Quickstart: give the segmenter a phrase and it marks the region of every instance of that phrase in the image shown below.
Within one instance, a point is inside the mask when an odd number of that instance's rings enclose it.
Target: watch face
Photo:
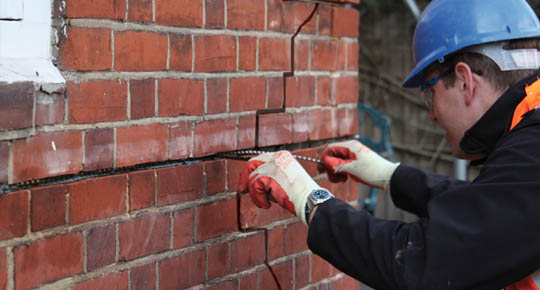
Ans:
[[[317,190],[312,193],[312,194],[315,199],[324,199],[328,197],[329,197],[329,195],[328,191],[324,190]]]

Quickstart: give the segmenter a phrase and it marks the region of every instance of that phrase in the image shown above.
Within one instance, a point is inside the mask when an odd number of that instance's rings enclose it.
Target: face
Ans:
[[[444,83],[441,79],[436,79],[442,74],[430,73],[425,79],[426,81],[435,80],[430,86],[424,88],[425,94],[423,95],[431,96],[430,117],[432,121],[439,123],[441,127],[445,130],[445,137],[451,147],[452,154],[459,158],[468,159],[472,159],[471,156],[467,156],[459,147],[459,143],[463,137],[465,131],[469,129],[472,125],[468,119],[467,111],[469,109],[464,100],[463,90],[460,90],[456,83],[452,86],[446,87]]]

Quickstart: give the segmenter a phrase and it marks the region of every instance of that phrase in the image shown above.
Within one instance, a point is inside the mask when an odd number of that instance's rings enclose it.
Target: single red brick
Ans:
[[[246,165],[245,161],[233,160],[227,160],[227,182],[228,186],[227,188],[229,192],[235,192],[237,191],[240,174],[243,169]]]
[[[268,108],[279,108],[283,107],[284,92],[283,87],[283,78],[281,77],[269,77],[268,79],[267,77],[268,97]],[[286,78],[287,81],[290,78]]]
[[[79,71],[108,70],[112,68],[111,34],[111,30],[106,28],[95,28],[75,27],[67,26],[67,39],[60,44],[60,58],[62,66],[67,69]]]
[[[0,108],[0,114],[3,116],[0,120],[0,130],[9,129],[16,129],[29,128],[33,126],[32,120],[34,115],[33,111],[34,107],[34,88],[32,82],[24,82],[20,83],[6,84],[4,83],[0,85],[0,101],[2,105]]]
[[[317,77],[317,104],[320,105],[328,105],[332,104],[331,95],[332,97],[331,87],[332,89],[331,83],[332,85],[331,79],[328,77]]]
[[[244,238],[242,238],[232,241],[230,246],[231,248],[231,273],[235,273],[255,266],[260,265],[264,262],[266,255],[265,244],[265,240],[264,233],[260,232],[262,233],[257,233]]]
[[[174,222],[173,234],[174,248],[176,249],[185,247],[193,244],[194,240],[195,211],[193,207],[175,212],[174,217],[173,224]]]
[[[250,197],[249,194],[241,194],[240,197],[239,209],[240,217],[240,224],[242,229],[246,229],[259,226],[259,208],[255,206]]]
[[[273,270],[280,284],[282,290],[293,290],[293,265],[292,261],[287,261],[279,264],[272,265],[272,270]],[[260,281],[261,289],[265,290],[268,289],[276,289],[276,283],[273,276],[267,268],[265,268],[261,275]]]
[[[130,95],[131,104],[130,117],[132,119],[137,119],[153,117],[155,114],[155,79],[145,79],[143,80],[133,80],[129,81]]]
[[[205,10],[206,14],[205,27],[208,28],[224,28],[224,19],[225,15],[224,0],[205,0]]]
[[[10,145],[8,142],[0,142],[0,182],[3,183],[8,183],[9,165]]]
[[[229,247],[227,243],[223,243],[221,244],[214,244],[209,246],[207,255],[208,257],[208,280],[212,280],[219,277],[224,276],[227,272],[229,265]]]
[[[292,126],[292,114],[286,113],[278,113],[274,114],[267,114],[259,115],[259,143],[258,145],[263,147],[284,144],[288,144],[292,143],[292,135],[293,131]]]
[[[4,248],[0,249],[0,287],[1,289],[5,289],[7,284],[8,273],[7,264],[6,250],[7,249]]]
[[[334,96],[336,104],[353,103],[357,103],[359,99],[359,85],[357,77],[341,77],[333,79],[333,86]]]
[[[240,285],[239,289],[243,290],[254,289],[259,289],[258,286],[258,271],[254,273],[239,277],[240,281],[239,280]],[[275,288],[273,289],[277,289],[279,288]]]
[[[128,290],[128,274],[127,270],[122,272],[118,272],[105,275],[105,276],[85,281],[76,285],[71,289],[75,290],[84,290],[105,289],[109,289]]]
[[[270,261],[274,260],[281,257],[285,256],[284,247],[285,243],[284,236],[284,226],[278,226],[268,231],[268,256]]]
[[[209,161],[204,163],[204,173],[206,177],[206,194],[210,195],[227,191],[226,190],[226,164],[225,160],[216,160],[214,161]]]
[[[240,0],[228,0],[227,5],[227,25],[229,29],[240,30],[264,30],[265,23],[264,22],[265,9],[265,5],[264,1]]]
[[[347,43],[343,42],[340,42],[336,45],[338,46],[337,51],[337,70],[347,70]]]
[[[158,113],[160,117],[175,117],[181,115],[202,115],[204,108],[204,81],[200,80],[180,79],[160,79],[158,85],[159,107]]]
[[[163,124],[153,124],[145,126],[135,126],[119,128],[117,129],[116,146],[116,166],[120,167],[143,163],[167,160],[168,154],[168,134],[169,129],[167,125]]]
[[[81,233],[66,234],[68,235],[56,236],[48,239],[36,241],[29,245],[24,245],[14,248],[15,289],[26,289],[35,287],[44,283],[80,273],[83,269],[83,242]]]
[[[73,183],[69,185],[69,220],[70,224],[76,224],[93,220],[114,216],[126,212],[126,201],[127,179],[126,175],[115,175],[105,177],[86,180],[79,182]]]
[[[76,173],[82,170],[82,132],[72,131],[67,132],[59,132],[39,133],[27,139],[20,139],[13,141],[13,177],[15,183],[24,180],[35,179],[66,174]]]
[[[203,23],[203,5],[202,0],[155,0],[155,15],[156,23],[162,25],[170,26],[193,27],[202,27]]]
[[[312,263],[311,268],[311,274],[312,278],[311,282],[314,283],[327,278],[331,277],[333,273],[333,267],[326,261],[319,256],[312,254],[311,257]]]
[[[238,121],[237,142],[237,149],[239,150],[243,149],[252,148],[255,146],[255,115],[251,115],[253,116],[239,117]]]
[[[291,66],[290,61],[290,40],[288,39],[261,38],[259,41],[259,70],[264,71],[269,71],[282,70],[289,71]]]
[[[357,43],[351,43],[347,44],[347,65],[346,69],[350,71],[357,71],[358,69],[359,55],[359,44]]]
[[[130,278],[131,290],[147,290],[156,289],[156,270],[155,263],[146,264],[141,266],[135,267],[130,269]]]
[[[253,37],[245,36],[238,37],[239,47],[239,69],[246,71],[252,71],[256,69],[256,58],[257,42],[257,38]]]
[[[283,15],[282,8],[282,0],[267,0],[267,29],[271,31],[279,31],[279,33],[282,29],[282,13]]]
[[[315,4],[311,3],[295,2],[283,2],[283,28],[284,32],[289,33],[294,33],[307,18],[313,10]],[[314,34],[316,31],[316,17],[314,16],[309,22],[304,25],[301,32],[305,34]]]
[[[67,92],[69,105],[68,120],[71,123],[85,123],[108,122],[126,120],[127,104],[127,85],[125,81],[102,80],[104,81],[91,81],[78,83],[72,82],[68,82],[67,87]]]
[[[158,206],[161,206],[186,201],[195,200],[203,196],[203,187],[204,183],[202,163],[197,163],[195,164],[178,166],[174,167],[158,169],[157,171],[158,185]]]
[[[327,5],[320,5],[317,12],[318,16],[318,24],[319,34],[322,35],[330,35],[332,30],[332,16],[333,10],[331,6]]]
[[[301,77],[287,78],[287,107],[295,107],[312,106],[316,104],[315,87],[315,78],[311,76],[305,76]]]
[[[271,209],[264,209],[266,210],[261,209],[259,210],[258,221],[258,226],[265,226],[271,223],[282,220],[291,218],[293,216],[290,212],[274,203],[270,208]]]
[[[219,152],[235,150],[236,146],[235,142],[236,136],[236,119],[218,119],[214,120],[209,120],[195,125],[194,134],[194,141],[193,156],[199,156],[210,155]]]
[[[125,15],[126,7],[126,0],[117,0],[113,1],[103,0],[74,0],[66,2],[66,13],[68,18],[93,18],[116,19],[120,20],[124,19]]]
[[[15,237],[19,237],[26,234],[28,226],[29,213],[28,211],[29,195],[28,191],[19,191],[17,192],[0,195],[0,208],[4,209],[0,213],[0,240],[3,240]]]
[[[212,35],[208,36],[199,36],[195,38],[195,72],[209,72],[232,71],[236,70],[236,60],[237,56],[236,51],[236,39],[234,36],[222,35]]]
[[[286,229],[284,231],[284,239],[285,243],[284,247],[285,251],[285,255],[290,255],[302,252],[308,250],[307,243],[307,237],[308,227],[301,222],[296,223],[287,225]]]
[[[358,111],[355,109],[342,108],[344,109],[339,109],[338,113],[339,125],[339,136],[349,136],[353,135],[358,134]]]
[[[114,57],[115,61],[115,70],[120,71],[149,71],[162,70],[166,69],[168,49],[168,42],[167,35],[162,33],[131,31],[122,31],[120,32],[115,32],[115,53]]]
[[[59,185],[55,186],[49,186],[31,190],[31,227],[32,231],[36,231],[61,225],[64,225],[66,221],[66,201],[67,189],[65,185]]]
[[[153,9],[152,0],[129,0],[128,11],[128,18],[127,16],[128,21],[145,22],[151,22],[153,17]]]
[[[313,40],[311,48],[312,53],[311,58],[312,59],[311,68],[313,70],[328,70],[333,71],[338,69],[338,42],[331,40]]]
[[[236,198],[229,198],[231,199],[217,201],[210,204],[199,206],[197,214],[197,241],[203,241],[227,233],[235,231],[237,228],[237,213]]]
[[[168,214],[153,216],[146,216],[125,222],[119,224],[118,229],[119,251],[119,259],[122,261],[133,260],[133,259],[151,254],[159,253],[168,249],[170,245],[170,219]]]
[[[331,109],[333,110],[322,110],[310,111],[311,119],[313,123],[312,127],[312,131],[310,133],[310,140],[320,140],[333,138],[338,136],[338,127],[337,110]]]
[[[313,124],[311,120],[311,116],[310,112],[300,112],[293,114],[293,143],[297,143],[304,142],[309,140],[309,135],[312,130]]]
[[[337,7],[333,7],[332,28],[332,36],[344,36],[356,38],[360,35],[358,31],[360,16],[358,10],[351,8]]]
[[[159,285],[160,289],[172,290],[177,289],[184,289],[204,282],[205,278],[205,253],[204,248],[190,252],[159,262]]]
[[[129,207],[131,211],[149,207],[154,205],[155,196],[156,188],[156,181],[155,172],[152,170],[148,170],[146,171],[134,172],[128,174],[129,180],[129,194],[130,202]]]
[[[308,254],[309,255],[298,256],[294,259],[295,267],[295,280],[294,278],[295,284],[295,288],[293,289],[300,289],[308,285],[310,281],[310,268],[309,270],[310,265],[309,261],[310,255]],[[338,288],[341,289],[355,289],[353,288]]]
[[[230,112],[237,112],[254,110],[258,109],[262,109],[265,107],[266,95],[266,83],[264,78],[250,77],[245,78],[235,78],[230,80],[229,99],[229,108]]]
[[[212,79],[208,79],[206,82],[207,99],[206,102],[207,114],[214,114],[225,113],[227,110],[227,96],[228,80],[225,78],[216,78]]]
[[[85,132],[84,138],[85,158],[83,168],[85,171],[89,171],[106,168],[112,168],[114,164],[114,130],[110,128],[104,128],[102,129],[97,129]]]
[[[192,35],[188,35],[170,34],[170,70],[185,71],[192,72]]]
[[[97,227],[89,230],[87,236],[87,270],[91,271],[114,263],[116,255],[116,224],[112,224],[107,226]]]
[[[189,121],[177,122],[179,123],[170,124],[169,131],[169,147],[170,159],[183,159],[189,157],[191,152],[192,138],[192,125]]]
[[[36,99],[36,105],[35,122],[36,126],[53,124],[62,123],[64,120],[64,109],[65,107],[63,94],[54,94],[48,95],[39,95]]]
[[[309,60],[309,41],[307,40],[303,40],[295,39],[295,54],[294,52],[295,58],[295,71],[302,70],[308,70]]]

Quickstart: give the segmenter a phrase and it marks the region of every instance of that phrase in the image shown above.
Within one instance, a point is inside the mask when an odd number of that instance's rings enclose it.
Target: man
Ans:
[[[454,155],[482,166],[479,176],[471,182],[460,181],[385,160],[355,140],[328,145],[321,158],[325,165],[321,168],[334,183],[348,178],[389,191],[394,203],[399,207],[418,216],[419,221],[408,223],[378,219],[363,211],[357,211],[344,202],[334,198],[328,191],[319,187],[287,151],[261,155],[252,159],[242,173],[239,191],[249,193],[257,206],[266,208],[270,206],[269,196],[309,225],[308,242],[310,249],[344,272],[377,289],[537,289],[540,283],[540,245],[540,109],[540,56],[539,49],[540,22],[525,0],[433,0],[425,10],[416,28],[413,44],[416,66],[404,82],[404,87],[420,87],[430,111],[430,118],[441,125]]]

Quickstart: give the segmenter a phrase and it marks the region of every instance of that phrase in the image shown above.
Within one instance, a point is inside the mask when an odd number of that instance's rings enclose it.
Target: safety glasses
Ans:
[[[433,92],[429,89],[434,85],[435,85],[437,81],[453,72],[453,68],[451,68],[446,71],[442,73],[437,76],[426,81],[419,86],[420,91],[424,98],[425,103],[427,107],[430,111],[433,109]]]

